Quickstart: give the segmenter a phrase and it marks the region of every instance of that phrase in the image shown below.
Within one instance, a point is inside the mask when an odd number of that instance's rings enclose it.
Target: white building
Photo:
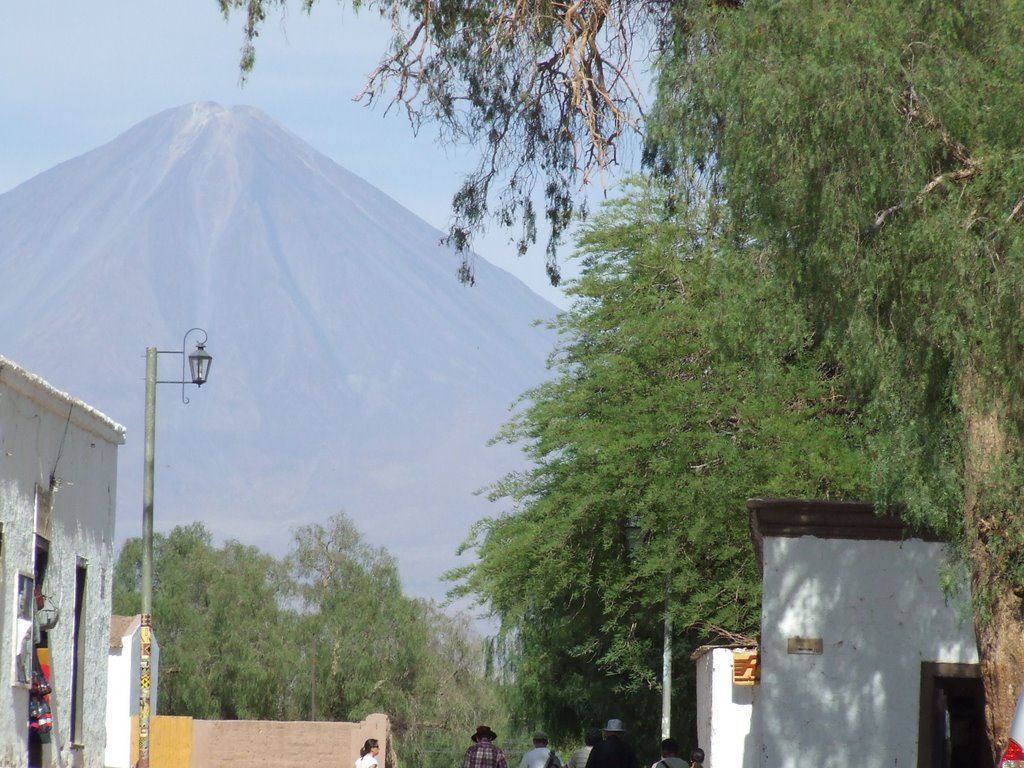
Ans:
[[[983,694],[965,574],[951,566],[944,543],[912,534],[896,518],[876,516],[871,504],[758,499],[748,502],[755,549],[762,568],[763,589],[757,684],[749,687],[732,683],[732,654],[698,654],[698,736],[707,754],[704,768],[835,768],[991,765],[984,727]],[[953,584],[952,592],[942,589],[943,581]]]
[[[59,391],[4,357],[0,357],[0,646],[0,767],[19,768],[30,765],[103,767],[104,758],[107,670],[110,628],[117,448],[124,443],[125,429],[76,398]],[[52,728],[30,728],[29,713],[33,671],[37,659],[49,668],[48,706],[52,716]]]

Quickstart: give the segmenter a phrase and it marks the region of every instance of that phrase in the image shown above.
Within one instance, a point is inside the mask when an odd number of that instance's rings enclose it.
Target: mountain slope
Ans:
[[[294,526],[346,511],[372,541],[397,555],[412,593],[439,596],[438,573],[455,563],[452,552],[473,520],[492,511],[472,492],[522,461],[509,449],[484,447],[519,394],[542,380],[553,335],[532,321],[553,317],[556,309],[508,274],[479,259],[475,288],[456,281],[457,257],[439,244],[440,233],[367,183],[336,165],[256,110],[201,103],[162,112],[95,150],[59,165],[0,196],[0,351],[126,425],[130,431],[119,465],[118,539],[140,533],[144,351],[147,346],[180,352],[183,332],[196,325],[206,329],[214,361],[208,386],[186,389],[187,407],[173,384],[157,387],[156,530],[201,518],[219,537],[232,537],[281,553]],[[180,379],[181,357],[160,355],[160,379]]]

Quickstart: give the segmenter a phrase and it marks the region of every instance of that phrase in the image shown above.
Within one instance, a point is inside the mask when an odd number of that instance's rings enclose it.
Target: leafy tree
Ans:
[[[713,0],[672,3],[573,3],[419,4],[380,0],[370,6],[394,19],[400,31],[366,95],[377,96],[388,81],[415,120],[436,119],[452,138],[479,141],[483,158],[479,172],[455,199],[457,243],[487,212],[488,190],[503,169],[540,168],[556,240],[571,212],[576,181],[611,162],[625,126],[640,125],[641,106],[629,89],[612,90],[600,73],[625,73],[631,58],[656,57],[657,102],[645,130],[651,167],[676,176],[678,204],[703,208],[729,222],[737,242],[770,263],[808,313],[812,341],[841,363],[860,408],[878,426],[871,441],[876,499],[882,507],[903,504],[907,521],[940,532],[957,542],[971,570],[991,736],[1005,731],[1014,695],[1024,681],[1024,548],[1019,481],[1022,476],[1020,223],[1024,213],[1021,152],[1022,10],[1019,3],[916,0],[907,3]],[[286,0],[218,0],[225,13],[240,7],[246,12],[244,70],[253,65],[251,44],[268,10]],[[505,224],[521,217],[529,241],[534,217],[523,201],[529,187],[512,173],[496,213]],[[566,63],[569,77],[544,78]]]
[[[212,546],[210,534],[200,522],[154,536],[153,624],[161,652],[158,705],[163,714],[185,714],[208,719],[286,719],[291,715],[280,693],[283,689],[291,655],[288,630],[292,617],[280,607],[282,570],[279,562],[255,549],[230,540],[219,551]],[[140,609],[141,540],[135,538],[125,543],[119,556],[114,575],[114,610],[119,613],[136,614]]]
[[[297,529],[292,552],[282,561],[231,540],[216,549],[202,523],[175,528],[168,534],[154,536],[154,626],[161,649],[159,711],[208,719],[359,720],[376,711],[390,716],[398,760],[426,768],[448,768],[460,759],[469,735],[481,719],[501,729],[506,718],[495,682],[486,678],[483,646],[465,617],[449,616],[431,602],[403,596],[394,559],[382,548],[370,547],[343,513],[324,524]],[[137,613],[140,605],[141,541],[133,538],[122,547],[114,575],[114,603],[117,613]]]
[[[325,525],[308,525],[296,530],[294,548],[288,562],[301,604],[300,645],[317,672],[318,719],[360,719],[378,710],[389,714],[400,760],[426,768],[448,768],[459,759],[478,720],[500,723],[504,719],[494,684],[484,678],[482,650],[466,620],[447,616],[430,602],[403,596],[395,560],[383,549],[368,545],[345,515],[337,515]]]
[[[1023,673],[1021,517],[1018,508],[1021,455],[1018,230],[1023,207],[1016,106],[1021,86],[1021,8],[1005,0],[981,4],[919,0],[907,4],[786,1],[774,3],[585,4],[587,23],[573,27],[576,4],[475,7],[376,5],[384,13],[408,14],[414,35],[401,39],[379,74],[398,78],[397,98],[427,105],[413,113],[465,127],[489,149],[527,136],[591,147],[618,137],[616,122],[595,131],[566,118],[560,102],[529,99],[538,83],[565,94],[536,75],[549,62],[574,62],[560,29],[567,28],[581,42],[614,15],[627,44],[601,50],[591,63],[622,72],[636,38],[670,42],[658,67],[659,102],[649,136],[658,168],[678,171],[687,204],[695,179],[712,187],[702,204],[726,204],[733,220],[776,266],[808,310],[816,335],[857,375],[853,383],[866,411],[882,426],[873,442],[879,503],[905,502],[907,520],[943,532],[958,542],[971,566],[992,733],[1003,731]],[[555,218],[571,209],[570,164],[556,158],[554,165]],[[248,9],[247,39],[251,41],[270,1],[224,2],[221,7],[244,6]],[[486,197],[468,193],[457,200],[469,225],[479,221]],[[488,55],[528,41],[518,68]],[[592,67],[561,81],[568,89],[602,82]],[[462,123],[449,83],[463,85],[471,107]],[[575,163],[589,170],[608,158],[597,152],[595,164]],[[544,134],[544,119],[560,130]],[[538,113],[542,121],[518,120]],[[526,134],[502,129],[525,126]],[[499,212],[514,219],[515,207]]]
[[[785,2],[751,3],[734,13],[713,13],[698,5],[680,6],[673,47],[660,66],[656,128],[650,134],[660,168],[674,170],[683,190],[696,172],[715,190],[710,199],[776,267],[813,320],[815,332],[851,373],[858,402],[876,425],[871,442],[879,504],[904,504],[907,521],[939,532],[958,544],[970,570],[992,745],[1006,732],[1014,698],[1024,682],[1024,436],[1021,298],[1024,294],[1021,222],[1024,205],[1024,127],[1016,114],[1024,96],[1024,7],[1011,2]]]
[[[648,181],[620,201],[609,204],[582,237],[583,275],[569,289],[576,303],[555,322],[564,340],[553,361],[557,377],[523,397],[528,405],[504,430],[499,439],[523,443],[535,467],[503,477],[491,490],[491,499],[510,502],[512,511],[479,523],[465,545],[478,547],[478,562],[452,574],[459,593],[473,593],[493,607],[511,644],[520,718],[541,717],[558,735],[574,734],[598,712],[634,711],[645,720],[640,733],[656,744],[651,689],[659,686],[662,620],[667,612],[677,633],[677,654],[684,659],[699,643],[758,632],[760,582],[750,544],[744,500],[754,494],[820,497],[858,495],[868,486],[862,458],[864,437],[841,391],[847,374],[816,350],[809,327],[769,262],[730,238],[720,221],[685,206]],[[629,519],[640,525],[639,551],[628,554],[624,523]],[[691,666],[676,664],[677,681],[692,689]],[[692,729],[694,712],[682,710],[676,720]]]

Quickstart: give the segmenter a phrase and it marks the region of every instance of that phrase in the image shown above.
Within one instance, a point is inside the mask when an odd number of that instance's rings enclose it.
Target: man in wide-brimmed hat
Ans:
[[[508,768],[506,755],[492,743],[497,739],[497,735],[486,725],[479,725],[470,739],[475,743],[468,748],[465,754],[462,768]]]
[[[613,718],[608,720],[607,724],[603,730],[604,738],[592,748],[585,768],[638,768],[636,755],[632,747],[624,741],[625,728],[622,720]]]

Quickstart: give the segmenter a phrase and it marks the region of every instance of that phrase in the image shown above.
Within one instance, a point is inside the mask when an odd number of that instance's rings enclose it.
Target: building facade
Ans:
[[[748,505],[763,581],[759,692],[753,720],[759,743],[757,765],[774,768],[841,768],[859,766],[982,765],[964,758],[942,762],[936,753],[971,750],[988,758],[987,745],[977,741],[984,732],[979,660],[971,615],[967,575],[950,562],[944,542],[908,531],[897,518],[877,516],[872,504],[753,499]]]
[[[104,760],[107,670],[110,630],[117,449],[125,440],[125,429],[76,398],[58,390],[4,357],[0,357],[0,661],[0,767],[9,768],[32,766],[80,766],[102,768]]]
[[[752,536],[763,579],[761,631],[752,675],[738,674],[737,663],[756,649],[706,648],[694,656],[698,671],[698,737],[707,754],[704,768],[934,768],[940,766],[991,766],[991,757],[984,726],[984,697],[966,573],[954,563],[944,542],[909,531],[897,518],[876,515],[872,504],[823,501],[756,499],[748,502]]]

